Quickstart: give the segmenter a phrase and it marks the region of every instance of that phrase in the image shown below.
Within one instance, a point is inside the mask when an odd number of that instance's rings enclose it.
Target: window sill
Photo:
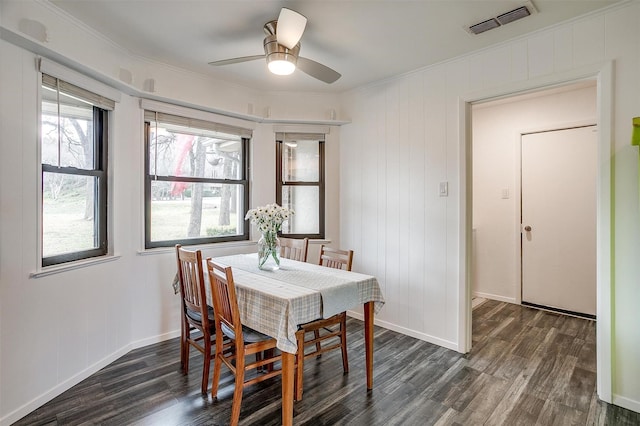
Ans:
[[[201,250],[224,249],[246,247],[256,247],[257,241],[250,240],[248,241],[240,241],[220,243],[202,244],[203,245],[183,246],[188,247],[197,248]],[[175,253],[175,247],[163,247],[161,248],[157,248],[138,250],[137,254],[141,256],[147,256],[170,253]],[[329,244],[333,241],[329,239],[310,239],[308,244]]]
[[[185,248],[191,247],[196,248],[201,250],[222,249],[240,247],[248,247],[255,246],[256,242],[252,241],[234,241],[232,242],[225,242],[205,244],[195,245],[190,246],[188,245],[184,245]],[[166,247],[147,249],[138,250],[137,254],[143,256],[162,254],[171,253],[175,253],[175,245],[170,247]]]
[[[309,242],[309,244],[330,244],[332,241],[329,239],[310,239]]]
[[[90,266],[113,261],[120,259],[121,255],[106,255],[108,256],[103,256],[76,261],[44,268],[38,271],[29,274],[29,278],[40,278],[42,277],[74,270]]]

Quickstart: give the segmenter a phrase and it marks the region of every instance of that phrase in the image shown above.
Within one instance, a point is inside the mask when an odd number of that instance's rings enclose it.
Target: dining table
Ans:
[[[364,310],[364,324],[366,375],[367,390],[373,389],[373,335],[374,315],[383,307],[384,299],[378,281],[374,276],[282,258],[278,270],[264,270],[259,268],[257,253],[232,255],[212,258],[215,263],[232,268],[241,320],[244,325],[276,339],[278,348],[282,354],[282,425],[293,425],[295,355],[298,349],[296,335],[299,325],[334,315],[362,305]]]

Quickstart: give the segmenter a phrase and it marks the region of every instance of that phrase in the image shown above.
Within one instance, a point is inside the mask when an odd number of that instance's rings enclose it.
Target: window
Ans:
[[[42,206],[42,267],[108,254],[107,228],[107,157],[108,135],[108,109],[113,109],[114,102],[88,91],[46,74],[42,74],[41,109],[41,162]]]
[[[277,133],[276,138],[277,164],[276,171],[276,200],[278,204],[292,209],[296,212],[282,227],[282,235],[297,238],[324,238],[324,193],[325,189],[324,176],[324,134],[309,134]]]
[[[232,126],[152,111],[145,111],[146,157],[145,170],[145,248],[172,246],[178,243],[188,245],[249,239],[249,227],[244,219],[249,206],[248,157],[250,131]]]

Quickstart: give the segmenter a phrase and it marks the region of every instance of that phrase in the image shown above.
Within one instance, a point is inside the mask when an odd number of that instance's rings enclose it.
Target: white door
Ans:
[[[596,184],[597,134],[596,126],[584,127],[523,135],[521,141],[522,263],[522,302],[595,316],[596,311]]]

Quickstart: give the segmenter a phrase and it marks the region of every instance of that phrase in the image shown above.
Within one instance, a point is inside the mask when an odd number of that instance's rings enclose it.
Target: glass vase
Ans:
[[[258,265],[260,269],[272,271],[279,269],[280,261],[280,242],[277,236],[277,233],[263,233],[257,244],[258,244]]]

